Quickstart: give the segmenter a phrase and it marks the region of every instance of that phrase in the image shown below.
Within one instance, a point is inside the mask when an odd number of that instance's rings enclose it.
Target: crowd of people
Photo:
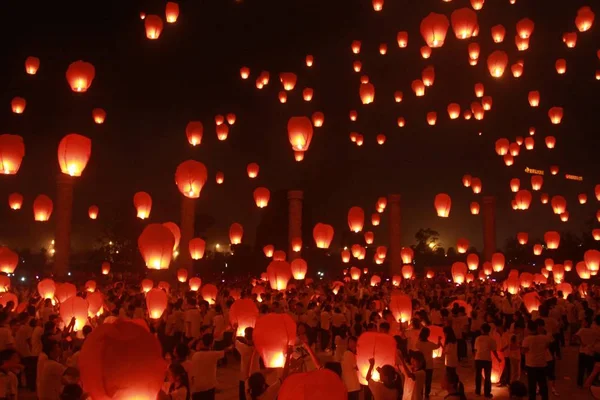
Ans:
[[[251,285],[221,284],[216,299],[204,299],[199,291],[190,291],[186,284],[168,287],[169,303],[161,318],[150,320],[145,303],[145,295],[137,280],[106,281],[95,288],[104,295],[103,313],[89,317],[81,329],[76,329],[75,319],[64,321],[60,318],[59,303],[53,299],[44,299],[33,289],[20,287],[14,290],[19,298],[19,307],[10,301],[3,306],[0,315],[0,399],[16,399],[20,390],[35,393],[42,400],[77,400],[87,398],[79,377],[79,353],[87,338],[99,325],[119,318],[145,321],[161,345],[168,366],[160,399],[183,400],[215,399],[218,385],[217,370],[231,363],[239,363],[239,400],[268,400],[277,398],[280,387],[291,374],[326,368],[336,373],[343,382],[349,400],[422,400],[431,397],[434,368],[444,366],[438,382],[449,400],[465,400],[465,367],[472,363],[474,370],[474,394],[492,398],[492,384],[508,387],[511,398],[548,399],[550,395],[559,396],[556,385],[556,368],[565,346],[579,346],[576,386],[597,386],[600,369],[600,288],[586,287],[586,291],[576,290],[566,296],[551,285],[527,289],[539,295],[539,306],[529,311],[523,301],[523,293],[511,294],[492,280],[455,285],[443,277],[433,279],[413,279],[395,287],[389,281],[374,287],[366,283],[351,282],[335,289],[323,281],[307,285],[298,283],[284,291],[271,291],[266,283],[264,293],[253,293]],[[258,305],[259,317],[270,313],[287,314],[296,322],[296,344],[288,348],[283,369],[266,369],[253,340],[253,327],[236,336],[238,326],[228,318],[230,309],[239,297],[252,299]],[[396,342],[395,363],[378,366],[371,358],[366,374],[357,366],[357,347],[360,337],[369,331],[392,336]],[[400,292],[412,297],[412,316],[407,321],[399,322],[389,308],[390,296]],[[85,297],[89,292],[82,286],[80,296]]]

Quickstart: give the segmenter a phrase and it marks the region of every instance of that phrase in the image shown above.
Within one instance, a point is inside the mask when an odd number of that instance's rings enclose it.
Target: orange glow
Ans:
[[[232,245],[236,245],[241,243],[243,238],[244,230],[242,225],[238,223],[233,223],[230,227],[229,231],[229,235],[230,241]]]
[[[91,206],[90,206],[88,210],[88,214],[90,219],[95,220],[97,219],[99,213],[99,209],[97,206],[93,205]]]
[[[202,189],[207,179],[207,170],[203,163],[193,160],[189,160],[181,163],[177,168],[175,174],[175,182],[178,188],[183,195],[189,198],[199,198]]]
[[[21,166],[22,160],[25,155],[25,146],[22,137],[18,135],[4,134],[0,134],[0,174],[13,175],[17,173]]]
[[[143,230],[138,239],[138,248],[148,268],[157,270],[168,269],[172,256],[175,243],[175,238],[170,230],[161,224],[149,224]]]
[[[177,21],[179,14],[179,7],[178,3],[173,2],[169,1],[171,2],[167,2],[165,10],[166,22],[169,23],[174,23]]]
[[[91,85],[95,76],[95,69],[93,65],[89,63],[80,60],[70,64],[66,72],[66,78],[71,88],[75,92],[83,93],[87,91]]]
[[[261,187],[259,187],[255,189],[253,194],[255,202],[258,208],[263,208],[267,206],[269,202],[270,196],[270,192],[267,188]]]
[[[58,148],[58,160],[62,173],[72,176],[80,177],[87,164],[91,155],[91,140],[84,136],[76,134],[68,134],[60,142]]]
[[[35,221],[45,222],[49,220],[53,210],[53,203],[51,199],[47,196],[42,194],[37,196],[34,201],[33,204],[34,217]]]
[[[444,193],[441,193],[435,196],[434,205],[436,209],[437,215],[440,217],[448,217],[450,212],[451,206],[451,200],[450,196]]]
[[[40,61],[38,57],[28,56],[25,62],[25,67],[26,73],[30,75],[34,75],[36,74],[38,70],[40,65]]]

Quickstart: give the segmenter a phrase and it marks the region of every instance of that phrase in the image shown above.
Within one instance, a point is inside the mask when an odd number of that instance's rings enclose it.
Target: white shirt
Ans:
[[[41,377],[45,362],[49,361],[48,360],[48,356],[44,353],[40,351],[38,358],[37,366],[36,385],[37,390],[38,398],[40,398],[40,385]]]
[[[216,375],[217,371],[217,361],[224,357],[224,351],[197,351],[191,358],[190,388],[192,393],[204,392],[214,388],[217,386],[217,379]]]
[[[200,336],[202,321],[202,316],[200,312],[197,308],[192,308],[194,309],[189,309],[184,312],[185,328],[185,336],[189,338],[197,338]]]
[[[31,337],[31,355],[35,357],[39,356],[42,351],[42,344],[41,340],[43,333],[43,328],[39,326],[37,326],[33,328],[33,329]]]
[[[214,340],[217,341],[222,341],[225,330],[225,320],[223,315],[219,314],[218,314],[213,318],[214,334]]]
[[[333,313],[333,315],[331,317],[331,323],[334,327],[338,328],[342,326],[342,325],[346,323],[346,316],[342,313]]]
[[[320,316],[321,328],[321,329],[325,330],[329,330],[330,328],[331,321],[331,317],[329,313],[325,311],[323,311]]]
[[[454,368],[458,367],[457,343],[448,343],[444,345],[445,361],[445,366],[450,367],[454,367]]]
[[[21,357],[31,357],[31,349],[29,344],[28,339],[31,339],[33,330],[28,324],[24,324],[19,327],[16,333],[15,338],[15,348]]]
[[[40,376],[38,391],[40,400],[59,400],[62,389],[62,378],[66,368],[65,366],[53,360],[48,360],[44,362],[41,377]]]
[[[421,352],[424,356],[426,364],[425,369],[433,369],[433,351],[440,347],[439,346],[429,341],[424,341],[418,340],[416,346],[417,350]]]
[[[356,363],[356,355],[350,351],[345,351],[343,355],[341,363],[342,371],[342,378],[348,392],[360,391],[361,387],[358,377],[358,371]]]
[[[259,362],[260,356],[253,346],[250,346],[236,339],[235,344],[235,349],[239,352],[241,360],[240,365],[240,381],[245,381],[251,374],[260,370]],[[252,369],[250,372],[250,367],[252,364]]]
[[[492,355],[491,353],[497,349],[496,340],[488,335],[481,335],[476,338],[475,343],[475,349],[476,351],[474,359],[477,360],[492,361]]]
[[[530,335],[524,338],[522,345],[522,347],[529,350],[525,354],[525,360],[526,366],[531,367],[545,367],[547,364],[546,357],[546,353],[548,346],[551,341],[550,337],[546,335],[541,335]]]
[[[0,329],[0,351],[2,351],[10,347],[14,346],[15,342],[11,331],[9,327],[5,326],[1,326]]]
[[[581,328],[576,334],[580,340],[580,347],[579,352],[585,354],[590,355],[594,355],[594,347],[596,343],[600,340],[599,332],[591,328]]]

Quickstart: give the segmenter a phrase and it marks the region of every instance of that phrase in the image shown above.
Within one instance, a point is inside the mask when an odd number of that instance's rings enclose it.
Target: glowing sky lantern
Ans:
[[[27,74],[31,75],[35,75],[37,72],[40,66],[40,62],[39,58],[32,56],[28,56],[25,62],[25,70]]]
[[[178,249],[181,238],[181,232],[179,226],[173,222],[168,222],[161,224],[164,226],[169,229],[169,230],[172,234],[175,240],[173,248],[173,252],[174,251]]]
[[[360,87],[359,88],[359,93],[361,100],[362,104],[369,104],[373,103],[375,96],[375,88],[373,84],[371,83],[361,83]]]
[[[588,269],[592,275],[596,275],[600,268],[600,251],[593,249],[588,249],[584,254],[584,261]]]
[[[589,30],[593,24],[595,17],[594,13],[589,6],[583,6],[577,11],[577,15],[575,19],[575,24],[580,32],[584,32]]]
[[[106,116],[107,115],[105,110],[101,108],[94,108],[92,111],[92,117],[95,123],[98,124],[102,124],[105,122]]]
[[[11,193],[8,198],[8,202],[9,206],[12,210],[20,210],[22,206],[23,202],[23,196],[19,193],[14,192],[16,193]]]
[[[422,74],[422,80],[424,85],[428,87],[432,86],[435,80],[435,70],[433,66],[428,66],[423,69]]]
[[[476,253],[472,253],[468,255],[466,260],[468,268],[471,271],[476,271],[479,265],[479,257]]]
[[[300,252],[300,251],[302,248],[302,238],[300,237],[295,237],[291,239],[291,243],[292,251],[296,252]]]
[[[568,48],[573,48],[576,46],[577,40],[577,33],[575,32],[566,32],[568,33],[564,33],[562,39],[565,44]]]
[[[384,1],[385,0],[372,0],[372,4],[374,11],[380,11],[383,9]]]
[[[163,28],[163,21],[159,16],[155,15],[148,15],[144,21],[146,36],[148,39],[155,40],[159,38],[162,32]]]
[[[543,177],[539,175],[533,175],[531,178],[531,182],[532,190],[537,191],[541,189],[543,184]]]
[[[383,55],[387,54],[387,44],[383,43],[379,45],[379,52],[382,56]]]
[[[67,282],[56,285],[56,290],[54,296],[59,303],[63,303],[70,298],[77,296],[77,286]]]
[[[303,116],[301,117],[291,117],[289,120],[287,125],[289,141],[294,151],[304,152],[308,150],[313,134],[313,127],[309,118]]]
[[[26,107],[26,101],[24,98],[20,97],[14,97],[11,101],[11,108],[13,113],[18,114],[22,114],[24,111]]]
[[[312,100],[314,94],[314,90],[311,88],[305,88],[302,93],[303,99],[308,102]]]
[[[471,184],[471,188],[474,194],[478,194],[481,193],[482,189],[482,183],[480,178],[474,177],[473,176]]]
[[[507,138],[501,138],[495,141],[495,150],[497,155],[502,156],[508,154],[510,143]]]
[[[34,217],[35,221],[43,222],[48,221],[52,213],[53,209],[53,202],[48,196],[41,194],[34,199],[33,206]]]
[[[517,209],[520,210],[528,210],[531,204],[532,198],[531,192],[527,190],[523,189],[524,190],[519,190],[515,196],[515,201],[517,205]]]
[[[586,263],[583,261],[576,263],[576,271],[580,279],[587,280],[591,278],[591,274],[589,269],[587,267]]]
[[[463,186],[467,188],[468,188],[471,186],[472,180],[472,176],[467,174],[465,174],[462,179]]]
[[[353,40],[351,44],[351,49],[354,54],[359,54],[361,49],[361,41],[357,40]]]
[[[420,52],[423,59],[427,59],[431,56],[432,50],[432,48],[426,45],[427,46],[423,46],[420,48]]]
[[[392,294],[389,305],[388,306],[394,318],[397,322],[404,323],[411,321],[412,317],[412,299],[410,296],[402,294]]]
[[[505,69],[508,64],[508,57],[506,52],[500,50],[496,50],[488,56],[487,62],[489,71],[491,76],[496,78],[500,78],[504,73]]]
[[[432,126],[436,124],[437,118],[437,113],[433,111],[427,113],[427,121],[428,125]]]
[[[76,332],[82,329],[87,323],[89,305],[87,300],[77,296],[73,296],[60,304],[60,314],[61,318],[65,321],[71,321],[72,318],[75,318],[75,323],[73,329]]]
[[[524,141],[525,148],[528,150],[533,150],[535,145],[535,141],[533,137],[526,137]]]
[[[289,263],[285,261],[278,261],[274,260],[267,266],[267,276],[272,290],[286,290],[288,282],[292,276],[292,272],[291,267]]]
[[[244,230],[242,225],[238,223],[233,223],[230,227],[229,232],[229,236],[231,244],[236,245],[241,243],[243,238]]]
[[[402,266],[401,272],[404,279],[408,280],[412,279],[412,278],[414,274],[414,267],[410,264],[406,264]]]
[[[499,43],[503,42],[506,32],[506,30],[503,25],[497,24],[499,25],[496,25],[491,28],[491,32],[492,38],[495,43]]]
[[[17,173],[19,169],[25,154],[25,146],[22,137],[18,135],[2,134],[0,137],[0,173],[7,175],[13,175]]]
[[[202,258],[203,257],[206,245],[205,241],[201,238],[194,238],[190,240],[188,245],[191,258],[194,260],[198,260]]]
[[[466,277],[468,269],[467,265],[465,263],[461,262],[456,262],[452,264],[451,271],[452,276],[454,284],[461,284],[465,282]]]
[[[168,298],[166,292],[158,288],[154,288],[146,293],[146,305],[148,310],[148,314],[151,319],[161,319],[162,315],[166,309],[168,304]]]
[[[361,231],[364,226],[364,212],[362,208],[358,207],[352,207],[348,213],[348,224],[351,231],[356,233]]]
[[[201,295],[203,299],[211,305],[215,305],[218,294],[218,289],[215,285],[211,284],[205,284],[201,289]]]
[[[476,60],[479,58],[480,52],[480,47],[478,43],[474,42],[469,44],[468,49],[469,59],[472,60]]]
[[[167,23],[175,23],[177,20],[179,16],[179,7],[178,3],[170,1],[166,3],[165,12],[165,18]]]
[[[457,119],[460,115],[461,110],[460,109],[460,105],[457,103],[450,103],[447,107],[447,111],[450,119]]]
[[[420,31],[423,38],[427,45],[432,48],[437,48],[443,46],[450,23],[447,17],[442,14],[437,14],[432,12],[421,21],[420,26]]]
[[[471,5],[474,10],[481,10],[483,7],[485,0],[470,0]]]
[[[105,262],[102,263],[101,267],[101,271],[102,275],[108,275],[110,272],[111,267],[110,263],[105,261]]]
[[[555,214],[559,215],[565,212],[566,210],[567,204],[566,200],[563,196],[557,195],[552,197],[551,201],[551,205]]]
[[[468,240],[464,238],[459,238],[457,241],[457,246],[456,244],[458,254],[462,254],[466,253],[469,247],[469,243],[470,244]]]
[[[296,74],[289,72],[283,72],[279,74],[280,81],[284,89],[284,90],[289,91],[293,90],[297,82],[297,78]]]
[[[38,283],[37,288],[39,295],[44,299],[53,299],[56,290],[56,286],[55,281],[49,278],[47,278],[42,280]]]
[[[471,202],[470,205],[470,210],[472,215],[478,215],[480,212],[480,206],[478,202]]]
[[[514,157],[516,157],[519,155],[520,151],[520,147],[518,143],[511,143],[509,146],[509,154]]]
[[[511,66],[511,71],[513,75],[513,77],[518,78],[522,76],[524,68],[523,64],[516,63],[512,65]]]
[[[520,181],[518,178],[514,178],[510,180],[510,188],[513,193],[515,193],[519,191],[520,185]]]
[[[324,114],[321,112],[317,111],[312,114],[312,122],[314,127],[322,127],[324,122]]]
[[[198,121],[190,121],[186,127],[186,134],[188,141],[192,146],[196,146],[201,144],[202,139],[203,135],[203,126],[202,122]]]
[[[587,203],[587,194],[583,193],[579,193],[581,194],[578,194],[578,200],[581,205],[582,203],[582,205]]]
[[[566,73],[567,67],[567,63],[565,59],[558,59],[555,63],[555,68],[558,74],[562,74]]]
[[[436,195],[434,200],[434,204],[438,217],[448,217],[450,212],[451,206],[451,200],[450,196],[444,193],[439,193],[441,194]]]
[[[401,48],[406,48],[408,44],[408,32],[404,31],[401,31],[397,33],[397,39],[398,47]]]
[[[560,241],[560,235],[558,232],[554,231],[546,231],[544,235],[544,240],[546,244],[547,249],[556,249],[559,247]]]
[[[552,149],[555,147],[556,143],[556,138],[553,136],[548,136],[545,138],[545,142],[548,149]]]
[[[258,208],[263,208],[267,206],[269,202],[270,196],[270,190],[264,187],[259,187],[254,190],[254,194],[253,192],[255,202]]]
[[[175,182],[178,188],[183,195],[189,198],[199,198],[202,189],[207,179],[207,170],[203,163],[193,160],[189,160],[181,163],[177,168],[175,174]]]
[[[137,212],[137,218],[145,219],[149,218],[152,206],[152,198],[148,193],[144,192],[138,192],[134,195],[133,202]]]
[[[252,163],[248,164],[246,169],[247,171],[248,177],[252,179],[257,177],[259,172],[259,165],[256,163]]]
[[[138,248],[148,268],[159,270],[168,268],[172,258],[175,242],[175,238],[169,229],[161,224],[149,224],[143,230],[138,239]]]
[[[77,177],[81,175],[87,164],[91,155],[91,140],[84,136],[76,134],[68,134],[60,142],[58,148],[58,160],[62,173]]]
[[[477,14],[472,10],[468,8],[460,8],[452,12],[451,17],[452,28],[453,28],[456,38],[461,39],[466,39],[472,37],[473,33],[476,29],[477,25]]]
[[[71,88],[74,92],[78,92],[82,93],[87,91],[91,85],[95,76],[95,69],[93,65],[89,63],[80,60],[70,64],[66,72],[66,78]]]
[[[229,312],[229,318],[233,325],[237,326],[236,337],[244,336],[245,329],[249,327],[253,328],[259,315],[259,311],[254,302],[251,299],[245,298],[236,300],[231,306]]]
[[[560,124],[562,120],[563,116],[563,108],[561,107],[552,107],[548,112],[548,117],[549,117],[552,124]]]
[[[224,173],[221,171],[217,171],[215,176],[215,180],[217,184],[223,184],[224,180]]]
[[[293,276],[295,280],[302,280],[305,278],[307,271],[308,267],[306,261],[301,258],[296,258],[298,259],[293,260],[290,265],[292,276]]]
[[[88,211],[88,215],[90,219],[95,220],[97,219],[99,213],[99,209],[98,206],[94,205],[93,205],[89,207]]]
[[[321,223],[317,223],[313,229],[313,237],[318,248],[322,248],[324,249],[329,248],[334,235],[334,228],[330,225]]]
[[[271,313],[260,317],[256,321],[253,335],[253,339],[256,350],[260,355],[264,362],[266,368],[283,368],[288,347],[294,345],[296,338],[296,325],[292,318],[287,314],[277,314]]]
[[[540,92],[538,91],[530,91],[528,95],[528,100],[531,107],[537,107],[539,106],[540,98]]]
[[[527,18],[523,18],[517,22],[516,27],[517,33],[520,38],[526,39],[530,37],[534,30],[535,26],[534,22],[531,19]]]
[[[351,255],[350,251],[346,250],[342,250],[341,254],[341,258],[343,263],[347,263],[350,261]]]
[[[505,257],[502,253],[498,253],[498,252],[493,254],[491,260],[492,268],[494,272],[500,272],[504,269],[505,263]]]
[[[12,274],[15,270],[18,265],[19,259],[18,254],[7,247],[3,246],[0,246],[0,272],[7,274]]]
[[[414,255],[414,251],[409,247],[403,247],[400,253],[403,264],[411,264],[413,260]]]

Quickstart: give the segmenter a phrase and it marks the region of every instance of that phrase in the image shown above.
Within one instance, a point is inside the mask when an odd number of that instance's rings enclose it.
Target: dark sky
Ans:
[[[418,227],[439,229],[444,246],[455,245],[457,237],[465,237],[481,249],[481,219],[469,214],[469,201],[482,200],[460,184],[464,173],[483,178],[483,194],[498,196],[498,243],[524,229],[538,235],[548,229],[580,231],[599,206],[593,196],[593,186],[600,181],[597,101],[600,83],[593,78],[600,64],[595,52],[600,46],[597,22],[590,31],[579,35],[576,49],[568,49],[561,41],[562,32],[575,30],[574,17],[585,1],[518,0],[515,6],[504,0],[487,1],[479,13],[480,37],[460,42],[449,29],[445,45],[428,60],[420,58],[419,21],[431,11],[449,15],[455,9],[469,6],[469,1],[386,0],[382,13],[374,13],[370,0],[245,0],[240,5],[231,0],[182,0],[180,17],[175,25],[166,24],[160,39],[153,41],[146,39],[140,11],[164,17],[164,1],[1,1],[0,45],[3,51],[0,76],[0,132],[23,135],[27,153],[17,177],[0,176],[0,243],[18,247],[40,247],[52,238],[52,223],[34,223],[31,209],[34,196],[42,192],[54,198],[58,141],[72,131],[93,139],[92,159],[75,188],[73,243],[77,250],[91,245],[109,216],[128,213],[134,218],[133,193],[144,189],[154,198],[151,222],[179,221],[180,194],[173,181],[177,164],[191,158],[205,162],[210,176],[198,204],[200,212],[215,216],[217,222],[209,234],[212,240],[226,240],[229,224],[240,221],[246,228],[246,239],[250,242],[261,212],[255,206],[251,193],[258,184],[276,190],[302,187],[315,219],[332,224],[339,231],[346,228],[347,209],[357,204],[372,214],[377,197],[391,193],[402,193],[403,244],[410,244]],[[530,212],[512,212],[509,179],[517,177],[529,189],[529,176],[522,171],[527,166],[547,171],[543,191],[567,197],[571,220],[562,224],[548,206],[542,206],[536,192]],[[317,130],[304,162],[296,163],[287,138],[286,124],[290,116],[309,115],[318,110],[325,113],[325,126]],[[462,110],[474,100],[473,84],[483,82],[487,93],[493,97],[493,108],[482,121],[449,120],[445,109],[450,102],[460,102]],[[529,126],[537,127],[535,152],[522,151],[513,167],[507,168],[493,150],[496,138],[526,136]],[[96,66],[96,78],[87,94],[72,93],[64,77],[68,64],[81,58]],[[503,79],[490,78],[486,64],[487,55],[497,49],[507,50],[511,64],[521,57],[526,63],[522,78],[514,79],[508,70]],[[376,88],[375,103],[363,107],[358,96],[359,74],[352,72],[352,62],[358,58]],[[515,23],[526,16],[536,23],[529,50],[518,53],[514,44]],[[416,99],[409,86],[427,64],[435,66],[436,80],[424,97]],[[277,101],[277,94],[281,89],[277,76],[280,71],[296,72],[299,82],[284,106]],[[217,141],[213,116],[233,112],[238,116],[226,142]],[[187,142],[184,128],[189,120],[201,120],[206,128],[201,147],[192,148]],[[454,199],[450,219],[436,218],[432,200],[437,192],[447,192]],[[25,194],[25,204],[21,212],[10,211],[5,200],[13,190]],[[480,63],[475,67],[468,66],[467,44],[474,41],[481,44]],[[551,126],[546,111],[554,105],[566,108],[562,125]],[[25,75],[24,59],[32,54],[42,60],[37,76]],[[16,95],[27,99],[26,113],[18,117],[10,112],[10,100]],[[493,44],[489,28],[500,23],[508,29],[504,43]],[[260,70],[270,71],[272,81],[260,92],[253,85]],[[90,115],[93,107],[103,107],[108,114],[105,124],[95,126]],[[250,182],[244,169],[249,162],[260,163],[260,178]],[[541,91],[541,107],[530,109],[526,94],[531,90]],[[396,32],[409,31],[408,49],[397,49]],[[557,76],[553,63],[559,57],[567,58],[567,74]],[[365,144],[359,148],[348,140],[351,130],[364,134]],[[100,207],[99,221],[89,221],[86,210],[94,203]],[[311,103],[302,102],[301,89],[312,86],[316,92]],[[557,148],[548,151],[543,144],[544,135],[557,136]],[[374,229],[377,241],[387,242],[386,222]],[[437,110],[439,123],[433,127],[426,125],[425,114]],[[362,40],[362,52],[357,57],[350,52],[350,42]],[[586,206],[576,204],[577,193],[587,192],[590,200]],[[564,172],[584,176],[583,183],[564,180]],[[239,67],[250,66],[251,79],[240,80]],[[218,170],[225,171],[225,183],[218,187],[213,178]],[[392,100],[395,89],[404,91],[404,101],[398,105]],[[554,163],[562,169],[558,177],[550,177],[547,168]],[[347,113],[353,108],[359,111],[358,123],[350,123]],[[310,70],[303,62],[306,55],[313,54],[316,62]],[[384,146],[376,145],[375,136],[384,132],[388,138]],[[396,126],[397,116],[405,116],[408,125],[402,129]],[[378,55],[379,43],[388,43],[388,55]]]

